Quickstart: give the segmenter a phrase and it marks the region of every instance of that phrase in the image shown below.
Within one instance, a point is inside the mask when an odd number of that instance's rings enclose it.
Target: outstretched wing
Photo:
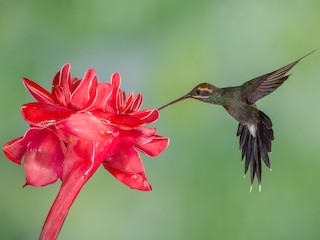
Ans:
[[[286,75],[298,62],[315,51],[315,50],[295,61],[279,69],[267,74],[258,77],[248,81],[241,86],[244,91],[245,91],[245,95],[247,96],[247,100],[249,104],[253,104],[258,100],[263,97],[269,94],[279,87],[290,75]]]

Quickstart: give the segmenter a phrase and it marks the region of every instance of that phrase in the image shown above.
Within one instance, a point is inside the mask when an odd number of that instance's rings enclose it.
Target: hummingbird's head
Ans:
[[[218,90],[218,88],[208,83],[202,83],[197,86],[191,91],[187,94],[165,105],[157,109],[160,110],[169,106],[173,104],[189,98],[193,98],[204,102],[209,102],[209,98],[212,94]]]
[[[217,91],[218,88],[208,83],[202,83],[200,84],[194,88],[191,92],[187,94],[190,98],[198,99],[198,100],[206,102],[206,101],[213,93]]]

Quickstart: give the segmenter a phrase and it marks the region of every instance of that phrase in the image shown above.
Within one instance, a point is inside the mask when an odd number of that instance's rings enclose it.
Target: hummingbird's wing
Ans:
[[[269,94],[279,87],[290,75],[284,75],[286,74],[301,60],[305,57],[314,52],[315,51],[313,51],[308,54],[297,60],[279,69],[267,74],[258,77],[248,81],[241,86],[244,92],[246,97],[249,104],[253,104],[258,100],[263,97]]]

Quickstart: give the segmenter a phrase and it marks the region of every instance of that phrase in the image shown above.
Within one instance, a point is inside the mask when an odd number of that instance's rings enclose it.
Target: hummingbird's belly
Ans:
[[[245,125],[255,125],[257,124],[259,120],[258,115],[259,110],[256,108],[252,106],[248,105],[236,105],[238,106],[233,106],[226,109],[231,116],[239,122]]]

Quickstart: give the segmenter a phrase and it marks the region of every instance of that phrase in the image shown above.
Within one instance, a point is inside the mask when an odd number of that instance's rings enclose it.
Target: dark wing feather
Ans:
[[[258,77],[248,81],[242,85],[242,88],[245,92],[246,97],[247,95],[247,100],[249,104],[253,104],[258,100],[263,97],[269,94],[279,87],[290,75],[284,75],[286,74],[301,60],[305,57],[314,52],[315,51],[313,51],[308,54],[297,60],[279,69],[267,74]]]

